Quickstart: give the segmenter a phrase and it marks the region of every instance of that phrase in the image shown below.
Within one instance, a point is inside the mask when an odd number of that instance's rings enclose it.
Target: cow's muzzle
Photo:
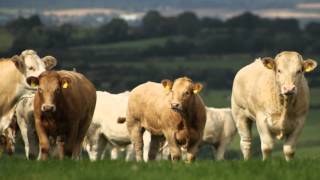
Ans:
[[[56,106],[53,104],[43,104],[41,107],[41,111],[44,112],[55,112],[56,110]]]

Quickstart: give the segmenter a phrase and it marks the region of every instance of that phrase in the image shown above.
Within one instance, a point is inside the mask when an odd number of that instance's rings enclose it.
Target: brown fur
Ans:
[[[40,75],[38,80],[39,84],[39,89],[35,95],[34,108],[35,123],[37,134],[39,138],[41,154],[41,159],[43,160],[47,159],[49,148],[49,136],[54,137],[58,143],[59,151],[59,157],[62,159],[65,153],[68,157],[79,158],[80,148],[85,135],[91,122],[95,107],[96,99],[96,90],[93,84],[81,74],[70,71],[46,71]],[[44,112],[40,107],[45,103],[52,103],[56,105],[56,110],[52,112]],[[64,80],[68,81],[68,88],[63,88]],[[30,82],[35,80],[28,80]]]
[[[142,130],[145,129],[152,133],[149,157],[151,160],[155,157],[150,157],[150,154],[156,154],[153,152],[159,148],[159,144],[157,141],[157,136],[164,135],[169,145],[172,160],[178,160],[181,156],[180,148],[177,143],[182,143],[187,147],[188,155],[188,161],[192,161],[194,159],[198,149],[198,146],[201,141],[206,120],[206,112],[204,104],[201,98],[197,93],[201,88],[199,90],[199,83],[193,83],[189,78],[179,78],[173,83],[170,81],[163,81],[162,84],[151,82],[144,83],[133,89],[129,97],[127,116],[127,125],[131,139],[135,147],[137,161],[142,160]],[[173,108],[173,104],[179,104],[176,109]],[[196,87],[197,91],[193,91]]]

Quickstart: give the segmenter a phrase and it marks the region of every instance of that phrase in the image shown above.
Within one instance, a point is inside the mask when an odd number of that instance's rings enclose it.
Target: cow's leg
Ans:
[[[268,127],[267,121],[267,117],[261,113],[257,113],[257,117],[256,122],[258,132],[260,137],[262,154],[263,156],[263,160],[267,160],[270,156],[272,152],[274,145],[274,141],[272,137],[271,133]]]
[[[136,120],[128,120],[128,115],[127,118],[127,125],[131,140],[132,144],[133,143],[136,155],[136,160],[139,162],[143,160],[143,153],[142,151],[143,145],[142,130],[144,129],[142,129],[140,121]]]
[[[58,150],[58,156],[60,160],[63,160],[64,156],[64,141],[62,137],[60,136],[58,136],[56,142]]]
[[[244,110],[239,107],[238,107],[235,105],[233,105],[232,110],[233,115],[235,120],[239,135],[240,135],[240,147],[245,160],[246,160],[250,159],[251,153],[251,148],[252,134],[251,129],[252,125],[252,121],[246,117],[245,113],[243,112]]]
[[[301,117],[299,117],[296,122],[298,123],[298,124],[295,129],[292,133],[288,135],[286,139],[283,147],[283,151],[285,156],[286,161],[289,161],[293,159],[294,157],[296,144],[299,137],[301,133],[304,126],[305,118],[305,116]]]
[[[39,119],[34,120],[36,121],[35,126],[36,126],[36,130],[39,140],[39,146],[40,152],[39,156],[41,160],[46,160],[48,159],[48,155],[50,146],[49,142],[48,137],[44,129],[41,124],[41,120]]]
[[[216,149],[215,154],[216,161],[217,160],[224,160],[224,155],[227,147],[231,141],[231,137],[224,137],[220,142]]]
[[[120,151],[118,147],[112,147],[111,150],[111,160],[117,160],[119,157],[119,151]]]
[[[88,114],[88,116],[83,119],[79,121],[79,125],[76,127],[77,126],[73,126],[77,129],[73,129],[73,131],[75,135],[76,136],[69,139],[74,139],[74,141],[72,151],[72,159],[79,160],[80,158],[81,146],[87,132],[89,128],[90,124],[92,120],[92,115]],[[89,112],[91,112],[90,110]]]
[[[25,154],[27,159],[29,159],[29,147],[28,130],[28,126],[27,126],[25,118],[22,117],[17,114],[17,122],[22,136],[23,142],[24,140]]]
[[[96,153],[97,151],[96,158],[98,160],[102,160],[104,159],[106,147],[108,143],[108,141],[103,135],[99,135],[98,139],[97,140],[97,146]]]
[[[202,140],[203,139],[199,138],[199,140],[194,143],[191,147],[187,147],[187,161],[185,162],[189,163],[193,162],[196,158],[197,152],[198,154],[199,147],[202,141]],[[202,136],[203,135],[199,136],[200,137],[202,137]]]
[[[143,158],[145,162],[148,162],[149,158],[150,145],[151,141],[151,133],[149,131],[145,131],[143,134]]]
[[[148,159],[151,160],[155,160],[157,155],[159,151],[159,149],[161,138],[160,136],[151,135],[150,147],[148,155]]]
[[[125,160],[128,161],[135,159],[134,158],[134,148],[132,144],[129,144],[126,149],[126,155]],[[144,151],[143,153],[145,153]]]
[[[167,140],[170,151],[171,159],[173,161],[177,161],[181,159],[181,151],[178,145],[177,144],[175,136],[175,132],[173,131],[169,131],[164,133],[166,140]]]

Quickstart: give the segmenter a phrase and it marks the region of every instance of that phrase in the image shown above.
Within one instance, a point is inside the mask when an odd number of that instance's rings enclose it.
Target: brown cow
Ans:
[[[77,159],[79,158],[80,150],[82,142],[92,120],[96,102],[96,90],[93,84],[86,78],[82,74],[71,71],[47,71],[40,74],[39,78],[31,77],[27,79],[28,84],[34,84],[38,85],[38,89],[35,95],[34,106],[34,112],[36,131],[39,139],[40,151],[40,156],[41,160],[46,160],[48,157],[48,153],[50,145],[48,136],[52,137],[56,140],[59,152],[59,158],[63,159],[64,155]]]
[[[181,151],[178,145],[185,144],[187,151],[187,159],[189,163],[194,159],[201,141],[206,120],[206,113],[205,106],[201,98],[198,94],[202,89],[202,85],[199,83],[193,83],[191,79],[185,77],[176,79],[173,84],[170,80],[164,80],[160,83],[162,84],[151,82],[144,83],[133,89],[129,97],[127,115],[127,125],[136,153],[137,162],[142,160],[142,133],[144,129],[149,131],[152,135],[150,145],[149,159],[151,160],[155,159],[156,153],[159,148],[159,139],[163,134],[168,142],[172,161],[173,160],[179,160],[181,156]]]

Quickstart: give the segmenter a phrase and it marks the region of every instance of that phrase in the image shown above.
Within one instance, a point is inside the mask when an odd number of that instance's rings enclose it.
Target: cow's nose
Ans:
[[[286,85],[282,87],[282,94],[289,95],[294,94],[296,87],[295,85]]]
[[[180,108],[180,104],[178,103],[171,103],[171,107],[174,109],[179,109]]]
[[[51,104],[43,104],[41,108],[42,111],[45,112],[54,112],[56,109],[55,105]]]

